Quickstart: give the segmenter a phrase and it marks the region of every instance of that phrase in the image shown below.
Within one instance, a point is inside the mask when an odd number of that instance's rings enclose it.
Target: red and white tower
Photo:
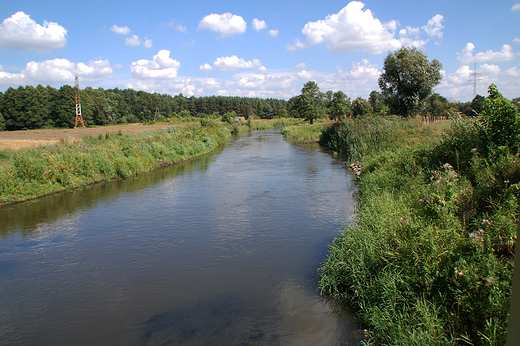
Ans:
[[[76,111],[75,124],[74,128],[76,128],[78,124],[79,120],[83,126],[84,127],[85,127],[82,116],[81,109],[80,96],[79,79],[78,75],[77,64],[75,66],[75,88],[76,92],[75,97],[76,107]]]

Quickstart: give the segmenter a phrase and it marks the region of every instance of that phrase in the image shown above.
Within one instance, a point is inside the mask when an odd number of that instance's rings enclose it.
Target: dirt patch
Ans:
[[[48,129],[32,130],[10,131],[4,131],[0,132],[0,149],[24,149],[44,145],[50,145],[80,140],[84,136],[88,134],[95,136],[109,132],[117,132],[121,131],[124,134],[167,128],[173,126],[183,127],[194,123],[157,123],[159,124],[147,125],[137,124],[115,125],[87,128],[79,127],[75,129]]]

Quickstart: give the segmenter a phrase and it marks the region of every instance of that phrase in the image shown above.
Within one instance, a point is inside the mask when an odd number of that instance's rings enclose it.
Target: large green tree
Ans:
[[[349,97],[344,93],[340,90],[332,94],[332,98],[330,102],[329,113],[329,119],[338,121],[343,117],[352,115],[351,102]]]
[[[420,113],[423,107],[423,102],[427,97],[431,95],[433,88],[440,83],[442,76],[440,72],[442,65],[436,58],[429,62],[427,55],[423,52],[414,47],[403,47],[397,51],[389,53],[385,59],[382,73],[379,79],[379,86],[383,94],[388,101],[392,113],[407,117],[414,116]]]
[[[300,100],[299,105],[299,110],[301,115],[308,121],[312,124],[314,120],[323,117],[323,101],[324,94],[320,92],[317,82],[310,81],[305,84],[301,90]]]

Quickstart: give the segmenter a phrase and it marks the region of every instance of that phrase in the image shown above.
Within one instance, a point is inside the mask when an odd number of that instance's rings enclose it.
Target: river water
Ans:
[[[278,131],[257,131],[231,140],[226,147],[206,156],[127,180],[105,183],[0,209],[0,344],[17,345],[340,345],[357,343],[358,328],[340,308],[320,297],[315,285],[317,268],[326,255],[327,247],[351,215],[354,203],[350,177],[341,161],[317,146],[300,146],[286,142]]]

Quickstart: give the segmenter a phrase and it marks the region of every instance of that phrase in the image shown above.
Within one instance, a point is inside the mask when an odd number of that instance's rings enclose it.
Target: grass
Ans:
[[[282,128],[282,133],[286,139],[292,141],[300,143],[315,143],[319,142],[322,133],[324,128],[329,123],[323,122],[318,122],[314,124],[296,125],[286,126]]]
[[[208,153],[227,140],[230,134],[230,129],[223,125],[210,124],[206,126],[194,125],[181,128],[173,127],[162,130],[147,131],[136,134],[127,134],[107,132],[94,137],[89,135],[83,137],[80,141],[62,140],[61,145],[45,146],[23,150],[0,150],[0,204],[6,204],[22,201],[65,190],[72,189],[105,180],[126,178],[164,166],[180,162]]]
[[[456,118],[448,133],[444,134],[414,121],[389,117],[385,118],[367,118],[335,125],[325,131],[322,141],[335,145],[335,149],[347,152],[351,160],[363,160],[363,168],[358,183],[360,189],[354,223],[343,230],[330,246],[328,256],[319,270],[321,293],[347,301],[370,330],[365,344],[392,345],[505,345],[513,267],[518,207],[517,194],[520,189],[520,158],[503,147],[493,147],[486,155],[480,142],[482,123],[474,119]]]

